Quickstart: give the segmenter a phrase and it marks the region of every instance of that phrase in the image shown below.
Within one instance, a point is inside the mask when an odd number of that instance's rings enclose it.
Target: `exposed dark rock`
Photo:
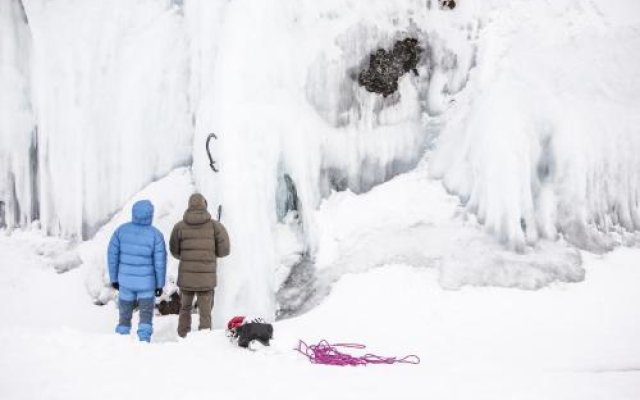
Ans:
[[[181,304],[180,297],[177,291],[170,295],[170,301],[163,300],[159,302],[156,306],[161,315],[179,314]]]
[[[381,94],[386,97],[397,91],[398,87],[398,79],[403,75],[411,70],[415,75],[419,75],[416,68],[424,49],[419,44],[418,40],[414,38],[406,38],[395,43],[392,50],[379,49],[374,53],[370,54],[369,59],[369,65],[367,69],[361,71],[358,77],[358,83],[369,91]]]
[[[456,7],[456,3],[455,0],[439,0],[440,8],[445,9],[443,8],[453,9]]]

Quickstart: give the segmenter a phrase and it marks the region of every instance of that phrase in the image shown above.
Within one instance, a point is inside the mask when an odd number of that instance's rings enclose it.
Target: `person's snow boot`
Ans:
[[[141,323],[138,328],[137,333],[139,340],[145,342],[150,342],[153,331],[152,325],[150,324]]]
[[[116,326],[115,332],[121,335],[128,335],[130,334],[131,326],[121,325],[120,324]]]

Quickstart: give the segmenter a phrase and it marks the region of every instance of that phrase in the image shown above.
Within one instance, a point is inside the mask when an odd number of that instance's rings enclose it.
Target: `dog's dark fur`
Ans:
[[[163,300],[156,306],[161,315],[179,314],[181,304],[179,292],[174,292],[170,297],[170,301]]]

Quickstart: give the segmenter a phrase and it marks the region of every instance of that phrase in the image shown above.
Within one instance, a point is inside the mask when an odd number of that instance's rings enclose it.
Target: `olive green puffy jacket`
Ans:
[[[184,213],[183,220],[174,226],[170,239],[170,251],[173,256],[180,260],[177,285],[184,290],[201,291],[214,289],[217,283],[216,272],[218,257],[226,257],[230,252],[230,246],[228,234],[224,226],[219,222],[212,220],[207,208],[206,198],[197,192],[190,197],[188,209]]]

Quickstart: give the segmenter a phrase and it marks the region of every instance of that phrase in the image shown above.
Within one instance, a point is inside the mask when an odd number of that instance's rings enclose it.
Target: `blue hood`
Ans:
[[[140,225],[151,225],[153,218],[154,208],[152,203],[148,200],[142,200],[137,202],[133,205],[132,212],[132,223]]]

